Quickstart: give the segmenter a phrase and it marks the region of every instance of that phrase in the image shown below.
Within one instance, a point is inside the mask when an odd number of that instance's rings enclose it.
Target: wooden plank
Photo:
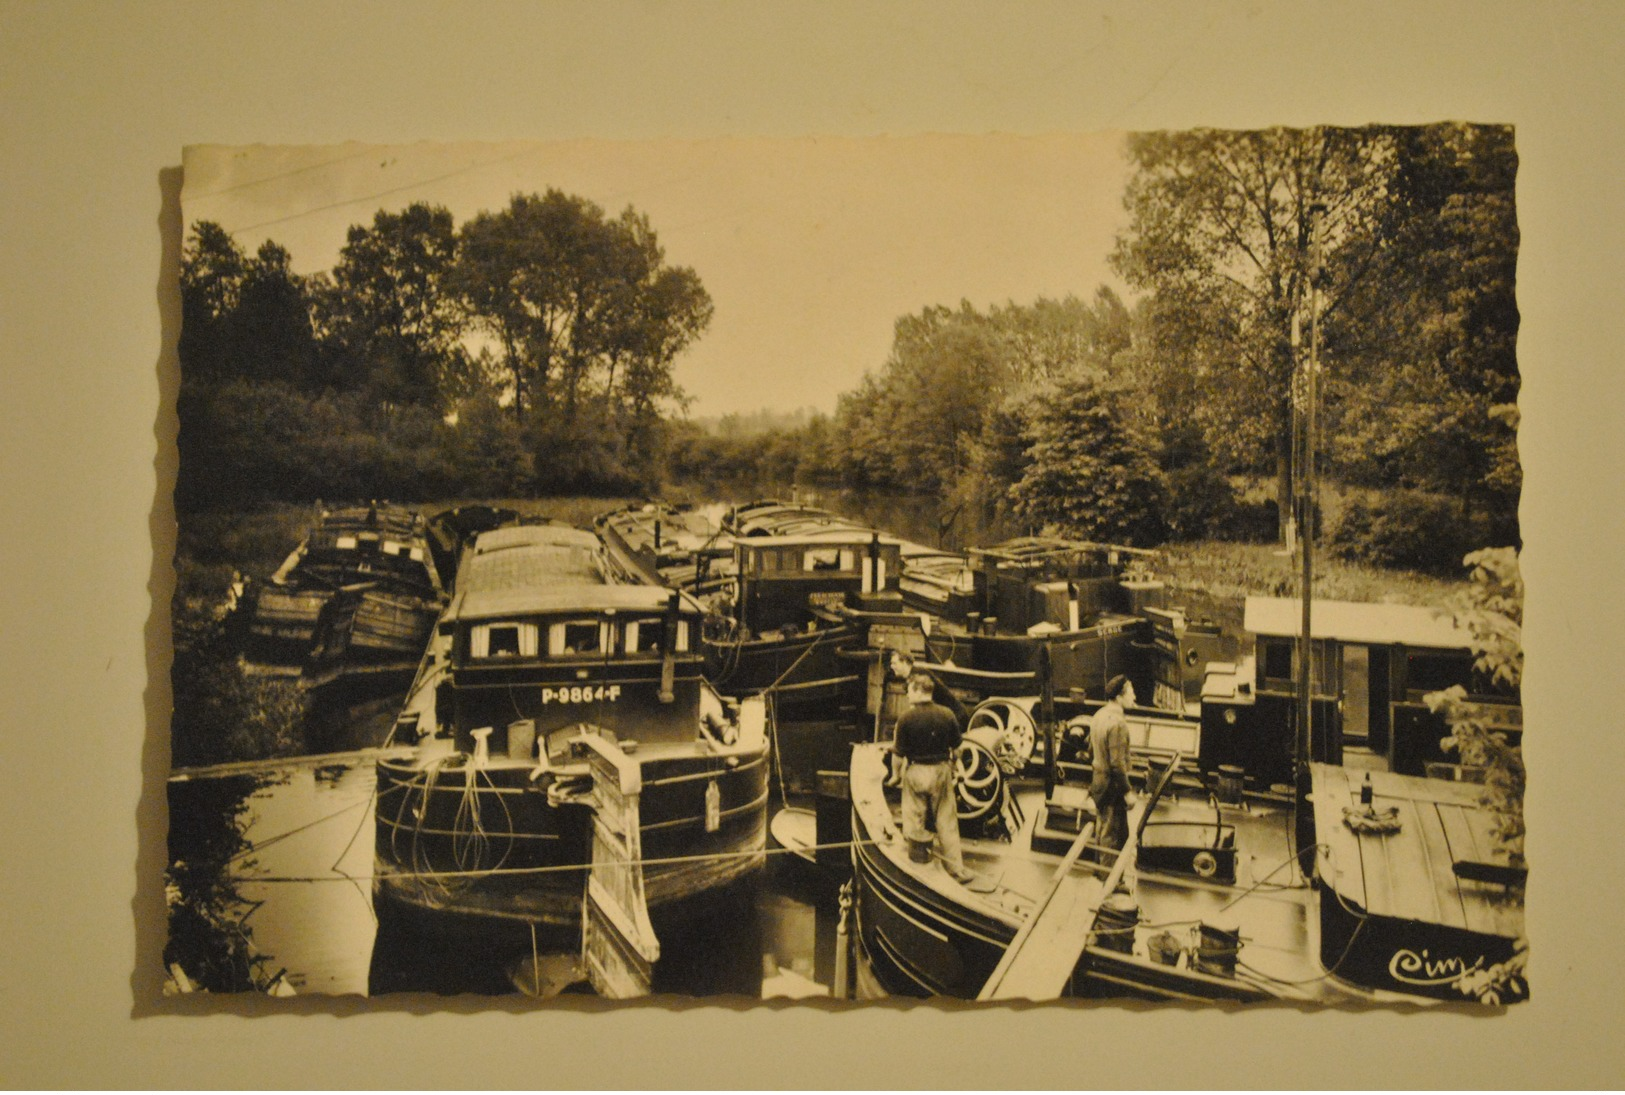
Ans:
[[[1472,814],[1462,809],[1447,810],[1441,809],[1441,824],[1448,843],[1453,860],[1467,860],[1487,862],[1496,862],[1502,859],[1495,848],[1488,827],[1475,826],[1472,822]]]
[[[1382,903],[1374,897],[1367,911],[1376,916],[1388,915],[1433,924],[1447,923],[1443,904],[1428,867],[1422,832],[1431,818],[1438,825],[1438,814],[1435,804],[1415,799],[1389,799],[1376,793],[1372,804],[1380,811],[1393,807],[1399,811],[1399,831],[1359,838],[1364,848],[1367,878],[1373,871],[1373,859],[1380,861],[1380,875],[1389,891]]]
[[[1405,915],[1400,911],[1403,900],[1394,872],[1396,858],[1388,846],[1391,837],[1386,834],[1362,835],[1354,832],[1353,837],[1359,847],[1363,874],[1367,897],[1366,911],[1375,916]],[[1373,805],[1380,809],[1386,806],[1403,806],[1400,802],[1385,802],[1375,796]],[[1404,815],[1410,811],[1402,811],[1400,819],[1407,832],[1414,819]],[[1349,804],[1358,805],[1357,794]]]
[[[1369,901],[1359,840],[1343,822],[1343,808],[1358,801],[1348,786],[1348,773],[1340,767],[1314,763],[1312,772],[1317,839],[1329,849],[1331,876],[1327,881],[1344,897],[1362,907],[1368,907]]]
[[[576,739],[589,747],[594,803],[592,857],[583,910],[582,963],[597,993],[616,1000],[649,994],[655,966],[661,949],[651,924],[647,904],[641,843],[640,802],[642,775],[639,763],[596,735],[588,734]]]
[[[1430,877],[1438,914],[1435,922],[1454,927],[1467,928],[1469,925],[1458,880],[1453,869],[1454,858],[1444,828],[1443,814],[1456,811],[1456,807],[1434,803],[1430,806],[1417,805],[1419,843],[1425,869]]]
[[[1082,956],[1102,894],[1102,885],[1097,877],[1085,875],[1069,875],[1064,878],[1041,915],[1032,919],[1032,929],[1018,948],[1014,943],[1007,953],[1015,956],[997,979],[991,978],[978,999],[1053,999],[1059,996]]]
[[[1028,940],[1038,933],[1049,934],[1042,924],[1053,908],[1060,919],[1069,919],[1073,914],[1074,892],[1067,886],[1071,870],[1093,837],[1096,825],[1091,822],[1083,826],[1052,875],[1046,892],[1040,896],[1030,917],[1023,923],[978,995],[978,1000],[1019,998],[1046,999],[1057,996],[1081,955],[1087,936],[1086,929],[1076,932],[1076,951],[1070,963],[1064,965],[1059,984],[1047,995],[1033,996],[1032,992],[1042,992],[1047,981],[1035,983],[1034,972],[1023,959]],[[1045,963],[1043,970],[1048,972],[1063,959],[1045,949],[1039,956]],[[1016,972],[1016,982],[1010,982],[1011,971]],[[1067,891],[1060,901],[1055,899]]]
[[[1510,937],[1521,935],[1524,927],[1522,896],[1500,885],[1457,879],[1457,886],[1469,930]],[[1440,810],[1444,831],[1448,839],[1453,858],[1505,864],[1508,858],[1495,847],[1490,820],[1481,810],[1442,805]]]
[[[1481,785],[1440,780],[1388,772],[1372,771],[1375,792],[1385,798],[1447,803],[1465,806],[1475,806],[1482,789]]]
[[[1154,793],[1129,811],[1130,835],[1104,880],[1071,874],[1074,864],[1094,836],[1095,822],[1085,825],[1054,872],[1049,889],[1019,931],[978,995],[978,999],[1051,999],[1059,996],[1088,943],[1096,914],[1104,898],[1113,893],[1136,856],[1145,821],[1172,775],[1171,766]]]

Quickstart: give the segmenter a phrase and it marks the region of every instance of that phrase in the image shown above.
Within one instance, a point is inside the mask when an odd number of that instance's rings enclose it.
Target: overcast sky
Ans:
[[[184,222],[216,220],[251,253],[267,238],[287,246],[298,273],[331,269],[348,227],[420,200],[448,206],[459,224],[478,212],[503,208],[513,193],[558,189],[593,200],[613,215],[629,204],[648,215],[671,264],[694,267],[713,299],[716,313],[708,330],[677,362],[677,382],[694,397],[693,415],[811,406],[825,411],[887,357],[894,320],[930,305],[1028,303],[1040,297],[1089,296],[1103,282],[1125,292],[1106,260],[1124,220],[1122,133],[1037,138],[1012,136],[706,141],[207,147],[187,149],[182,200]]]

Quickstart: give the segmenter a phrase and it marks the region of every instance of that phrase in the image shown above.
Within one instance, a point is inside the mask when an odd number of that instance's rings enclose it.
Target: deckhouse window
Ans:
[[[664,634],[664,621],[658,618],[630,621],[624,625],[623,650],[628,654],[662,654],[662,638]],[[688,621],[678,621],[677,629],[676,653],[685,653],[689,648]]]
[[[476,625],[472,630],[470,638],[470,656],[474,658],[503,657],[535,657],[538,652],[539,628],[534,623],[500,622],[496,623]]]
[[[659,653],[663,634],[663,622],[659,619],[629,621],[625,626],[625,650],[627,654]]]
[[[1259,642],[1264,679],[1290,681],[1294,679],[1293,662],[1293,648],[1290,642]]]
[[[607,625],[598,620],[560,621],[551,625],[549,637],[549,653],[553,656],[573,656],[599,654],[605,650]]]
[[[763,575],[800,572],[801,567],[801,552],[794,548],[763,548],[754,556],[757,562],[756,571]]]
[[[1442,690],[1454,685],[1468,685],[1472,679],[1470,657],[1464,652],[1436,651],[1413,651],[1407,651],[1407,689],[1412,692],[1429,692]]]
[[[1296,691],[1299,669],[1295,640],[1276,639],[1268,642],[1261,640],[1259,644],[1263,676],[1274,687]],[[1312,641],[1311,687],[1315,695],[1335,695],[1339,692],[1340,676],[1340,661],[1336,640],[1317,639]]]
[[[856,570],[856,554],[851,548],[810,548],[803,554],[802,569],[807,572],[841,572],[850,573]]]

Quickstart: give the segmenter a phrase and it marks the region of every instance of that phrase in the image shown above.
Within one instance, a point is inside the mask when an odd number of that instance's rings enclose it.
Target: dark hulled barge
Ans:
[[[601,516],[597,525],[614,557],[646,578],[695,594],[707,610],[701,635],[708,679],[724,694],[738,699],[761,696],[769,707],[779,752],[777,764],[788,785],[806,788],[819,768],[844,767],[847,747],[873,729],[872,713],[863,707],[877,661],[871,650],[878,632],[889,628],[918,633],[918,616],[905,612],[900,589],[905,542],[829,515],[796,507],[778,507],[774,520],[753,506],[745,523],[694,510],[646,505]]]
[[[1134,843],[1126,850],[1134,868],[1092,844],[1093,822],[1078,788],[1048,796],[1032,780],[1001,787],[1003,825],[977,828],[963,839],[965,864],[977,877],[967,885],[955,882],[939,864],[911,861],[888,789],[885,746],[869,745],[854,750],[851,784],[858,943],[869,994],[1001,999],[1126,996],[1187,1002],[1283,999],[1328,1003],[1357,997],[1319,968],[1312,939],[1317,929],[1312,893],[1292,883],[1289,803],[1217,804],[1203,794],[1173,788],[1174,771],[1164,768],[1153,779]]]
[[[251,586],[240,610],[247,612],[247,652],[254,662],[300,666],[310,664],[323,669],[416,660],[444,603],[444,591],[424,537],[424,522],[418,514],[402,507],[376,503],[324,512],[301,543],[267,581]]]
[[[567,933],[581,928],[585,908],[605,908],[634,948],[649,943],[646,918],[758,872],[765,857],[767,746],[760,716],[725,703],[705,681],[698,637],[704,613],[691,597],[624,578],[593,534],[560,526],[520,525],[481,533],[464,552],[455,594],[437,626],[396,728],[396,741],[417,744],[411,757],[378,761],[376,898],[382,903],[420,914]]]

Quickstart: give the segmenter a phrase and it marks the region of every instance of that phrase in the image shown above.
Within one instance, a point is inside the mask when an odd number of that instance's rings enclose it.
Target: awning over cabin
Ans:
[[[561,525],[520,525],[494,529],[480,534],[476,540],[475,555],[482,555],[518,547],[545,546],[576,547],[588,550],[597,550],[600,546],[598,538],[592,532]]]
[[[1361,603],[1317,599],[1312,602],[1311,623],[1312,637],[1354,644],[1397,645],[1463,650],[1471,646],[1470,632],[1456,625],[1449,614],[1430,608],[1405,605]],[[1302,602],[1295,598],[1247,597],[1244,610],[1244,629],[1256,635],[1297,638],[1302,628]]]
[[[509,588],[468,590],[458,594],[447,617],[463,620],[577,612],[591,614],[612,611],[620,613],[648,614],[664,612],[672,595],[672,590],[650,585],[581,585],[555,584],[550,586],[522,586]],[[698,614],[698,604],[688,597],[682,597],[684,611],[690,614]]]

